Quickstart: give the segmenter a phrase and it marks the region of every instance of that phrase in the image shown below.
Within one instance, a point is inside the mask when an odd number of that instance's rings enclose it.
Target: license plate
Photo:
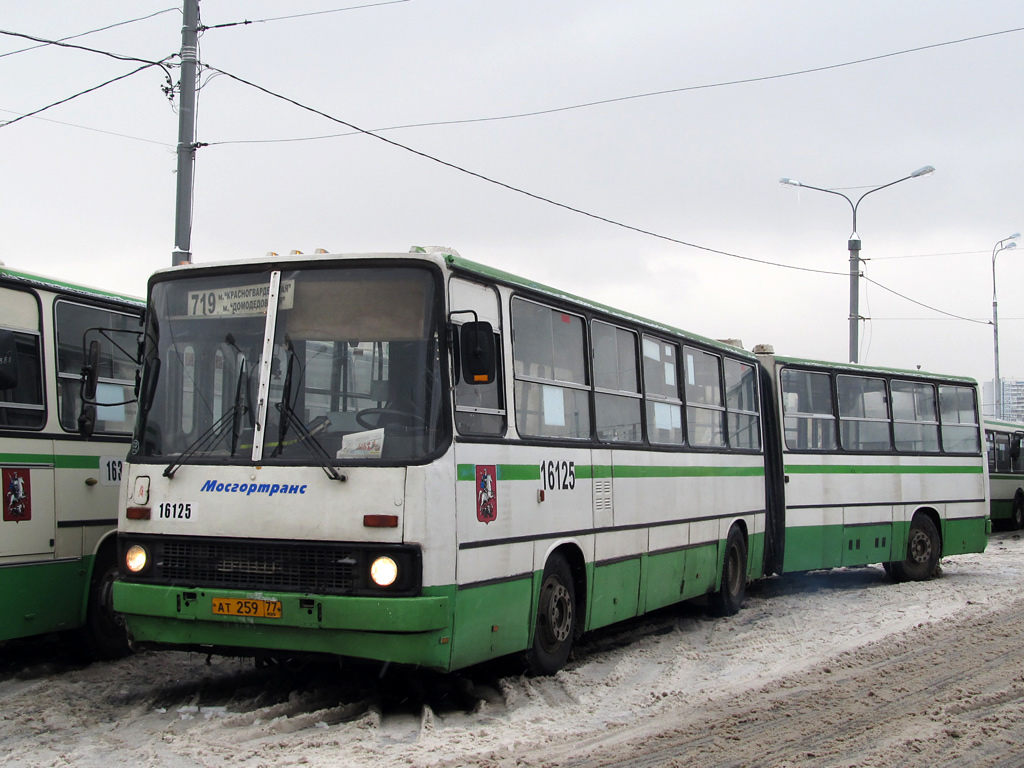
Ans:
[[[282,618],[282,602],[273,600],[225,598],[212,598],[212,614],[246,617],[275,618]]]

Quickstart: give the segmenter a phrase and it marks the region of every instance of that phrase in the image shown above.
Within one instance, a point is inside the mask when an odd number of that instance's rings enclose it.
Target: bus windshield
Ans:
[[[147,327],[146,350],[133,459],[174,462],[172,466],[193,463],[334,465],[355,462],[405,462],[423,460],[435,453],[449,435],[442,417],[444,387],[441,380],[440,316],[435,276],[427,268],[402,266],[351,266],[174,277],[153,284]],[[266,312],[272,288],[278,291],[277,312]]]

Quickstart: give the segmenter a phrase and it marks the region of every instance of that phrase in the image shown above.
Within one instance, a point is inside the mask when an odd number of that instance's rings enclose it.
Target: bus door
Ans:
[[[508,424],[503,386],[503,346],[505,342],[498,293],[493,287],[452,276],[449,285],[453,354],[456,485],[456,535],[457,541],[455,622],[458,627],[452,650],[453,663],[459,666],[521,649],[527,646],[532,578],[532,545],[528,542],[508,543],[522,524],[520,512],[536,505],[534,485],[525,477],[522,457],[510,451],[508,443],[498,441],[505,437]],[[462,364],[464,334],[472,322],[490,323],[494,336],[498,372],[492,382],[480,384],[467,381]]]

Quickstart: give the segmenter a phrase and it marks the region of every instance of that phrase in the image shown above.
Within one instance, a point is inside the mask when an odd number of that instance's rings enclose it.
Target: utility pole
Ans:
[[[172,254],[172,266],[191,263],[192,194],[195,151],[194,145],[196,116],[195,111],[198,58],[198,32],[199,0],[184,0],[183,11],[182,41],[180,54],[181,70],[179,85],[179,126],[177,150],[177,175],[174,250]]]

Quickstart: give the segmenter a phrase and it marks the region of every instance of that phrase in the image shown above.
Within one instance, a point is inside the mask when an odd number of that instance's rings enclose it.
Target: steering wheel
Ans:
[[[391,416],[410,421],[409,426],[414,426],[427,427],[427,420],[421,415],[393,408],[383,407],[385,408],[368,408],[358,411],[355,416],[356,420],[359,424],[367,429],[375,429],[383,426],[380,422],[380,417],[387,416]],[[370,423],[364,419],[368,416],[376,416],[378,417],[375,423]]]

